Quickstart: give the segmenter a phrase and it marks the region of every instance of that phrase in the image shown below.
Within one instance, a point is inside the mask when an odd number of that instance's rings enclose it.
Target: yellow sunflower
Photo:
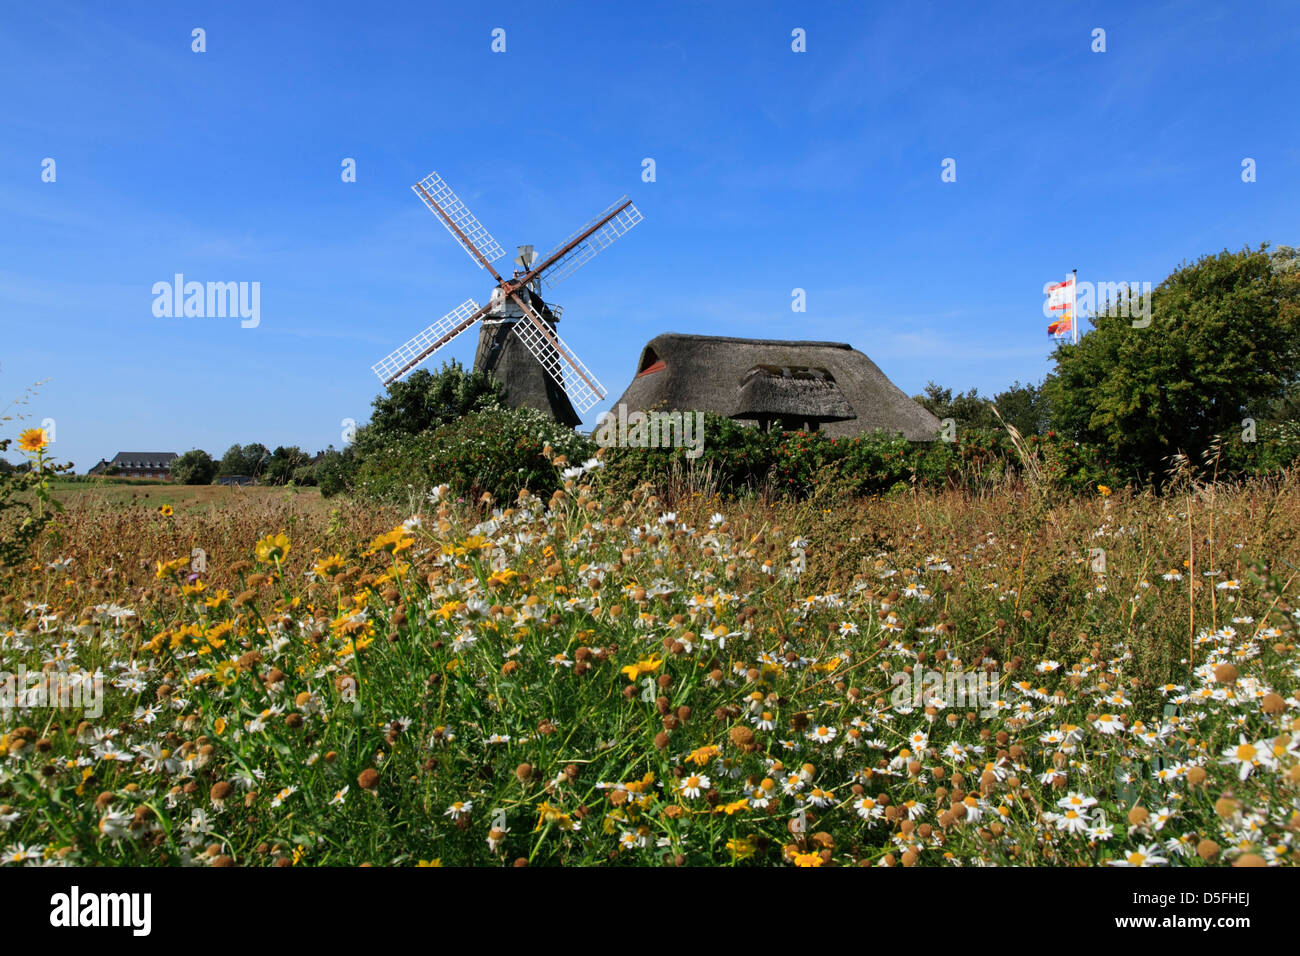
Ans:
[[[26,452],[39,452],[49,444],[49,439],[43,428],[32,428],[21,432],[19,439],[19,447]]]

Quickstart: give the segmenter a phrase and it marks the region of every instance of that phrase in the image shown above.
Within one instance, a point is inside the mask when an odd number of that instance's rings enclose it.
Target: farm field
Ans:
[[[1118,490],[1058,498],[1017,482],[980,495],[935,491],[867,500],[816,495],[804,502],[607,496],[598,470],[569,479],[554,497],[467,503],[436,494],[412,515],[277,489],[114,487],[57,491],[68,509],[40,540],[38,557],[5,582],[0,625],[4,670],[30,678],[0,713],[0,849],[7,864],[182,865],[1055,865],[1291,865],[1300,817],[1300,656],[1296,648],[1300,505],[1297,477],[1217,487],[1185,483],[1162,496]],[[60,691],[80,707],[46,707]]]
[[[79,509],[136,507],[153,509],[169,504],[173,509],[183,511],[205,508],[239,510],[274,501],[294,501],[298,506],[308,508],[319,506],[321,502],[318,490],[310,487],[294,488],[254,485],[249,486],[191,485],[123,481],[119,483],[68,482],[55,479],[49,483],[65,507]]]

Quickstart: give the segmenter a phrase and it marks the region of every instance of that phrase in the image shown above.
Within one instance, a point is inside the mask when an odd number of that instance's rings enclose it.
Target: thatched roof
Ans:
[[[697,410],[735,417],[755,417],[756,410],[775,418],[803,416],[821,422],[820,431],[832,436],[848,436],[881,429],[918,441],[935,440],[940,421],[895,386],[867,356],[844,343],[753,339],[666,333],[653,338],[642,351],[635,378],[613,405],[624,404],[631,410]],[[788,376],[754,373],[756,366],[791,371]],[[818,382],[817,373],[826,377]]]
[[[741,379],[735,410],[730,414],[733,418],[764,423],[773,420],[792,423],[824,423],[854,419],[856,413],[839,388],[828,369],[803,366],[779,366],[760,364],[749,369]]]

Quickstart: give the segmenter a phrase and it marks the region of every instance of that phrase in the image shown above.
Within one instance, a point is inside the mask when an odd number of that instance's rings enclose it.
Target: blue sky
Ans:
[[[1300,10],[1294,3],[715,3],[62,3],[6,4],[0,15],[0,406],[42,380],[25,424],[55,420],[55,456],[84,468],[120,450],[224,451],[232,442],[340,447],[341,419],[365,420],[379,387],[369,365],[469,296],[485,302],[491,284],[408,188],[437,169],[512,256],[520,242],[547,250],[625,192],[641,207],[646,221],[548,295],[566,308],[560,332],[611,392],[589,421],[627,386],[643,343],[662,332],[842,340],[865,352],[909,395],[930,381],[989,393],[1051,369],[1041,287],[1077,268],[1081,280],[1158,282],[1180,263],[1227,248],[1300,242],[1300,124],[1295,122]],[[192,280],[260,282],[260,325],[248,329],[232,318],[155,318],[152,285],[180,273]],[[438,355],[472,362],[472,333]],[[1257,182],[1241,182],[1242,158],[1257,161]],[[357,160],[357,182],[341,182],[343,158]],[[941,162],[956,159],[957,182],[941,183]],[[791,312],[793,288],[806,289],[807,312]],[[193,28],[206,30],[206,53],[191,52]],[[806,53],[791,51],[793,29],[806,30]],[[656,182],[641,181],[643,158],[656,160]],[[55,159],[56,182],[41,182],[44,158]],[[1096,27],[1106,30],[1106,53],[1091,52]],[[506,52],[491,52],[492,32],[506,30]]]

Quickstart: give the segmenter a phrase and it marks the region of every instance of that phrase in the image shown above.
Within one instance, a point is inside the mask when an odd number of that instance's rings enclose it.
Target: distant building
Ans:
[[[99,463],[89,469],[88,474],[96,475],[108,473],[110,469],[115,469],[114,474],[121,477],[136,478],[146,478],[170,480],[171,463],[178,457],[176,453],[168,452],[120,452],[111,460],[101,459]]]

